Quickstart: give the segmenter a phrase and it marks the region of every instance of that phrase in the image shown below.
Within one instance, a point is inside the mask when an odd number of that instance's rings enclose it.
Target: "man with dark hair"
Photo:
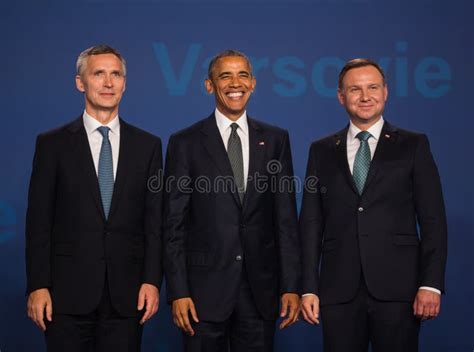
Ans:
[[[209,64],[209,76],[205,83],[207,91],[215,96],[216,109],[209,117],[171,136],[167,150],[166,167],[167,190],[165,195],[164,262],[169,301],[172,305],[174,323],[184,331],[185,350],[202,352],[221,351],[272,351],[275,322],[278,315],[278,306],[281,301],[280,317],[285,317],[279,328],[291,325],[297,320],[299,300],[298,292],[299,252],[294,188],[290,186],[293,174],[291,154],[288,133],[281,129],[247,117],[246,105],[257,83],[246,55],[234,50],[229,50],[217,55]],[[201,187],[204,180],[210,187]]]
[[[382,78],[382,85],[386,87],[386,81],[385,74],[383,70],[379,64],[374,61],[370,59],[362,58],[357,58],[349,61],[344,65],[339,74],[338,81],[338,88],[342,93],[343,85],[343,81],[348,71],[353,69],[362,67],[371,66],[376,69]]]
[[[312,324],[319,324],[320,308],[323,326],[324,352],[366,352],[370,343],[374,352],[417,352],[420,320],[436,318],[440,309],[440,296],[444,289],[444,276],[447,252],[447,229],[443,197],[438,172],[425,135],[397,128],[385,121],[382,116],[388,92],[384,74],[379,65],[369,59],[356,59],[348,62],[341,71],[339,79],[338,99],[349,115],[350,125],[333,135],[317,141],[311,145],[306,177],[318,177],[317,190],[305,189],[300,218],[300,227],[302,254],[302,313],[305,320]]]
[[[161,192],[148,189],[148,179],[161,176],[162,154],[160,139],[127,123],[118,116],[119,103],[125,88],[125,59],[114,49],[104,44],[87,49],[81,53],[77,61],[76,87],[84,94],[85,108],[82,115],[66,125],[38,136],[30,184],[26,225],[26,255],[28,306],[28,316],[45,332],[48,351],[53,352],[122,352],[140,351],[142,324],[157,312],[162,271],[161,266]]]

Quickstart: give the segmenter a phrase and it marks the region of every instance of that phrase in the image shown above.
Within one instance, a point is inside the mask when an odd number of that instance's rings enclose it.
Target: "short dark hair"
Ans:
[[[248,57],[243,53],[237,50],[233,49],[228,49],[219,53],[212,58],[209,64],[208,69],[208,78],[212,80],[212,73],[215,66],[218,60],[225,57],[229,57],[234,56],[241,57],[245,59],[250,69],[250,73],[252,76],[252,66],[250,61]]]
[[[124,58],[119,51],[112,47],[108,45],[104,44],[93,46],[83,51],[78,57],[76,64],[76,71],[77,75],[81,75],[84,71],[87,64],[87,60],[89,56],[95,55],[108,54],[112,54],[116,56],[121,62],[124,76],[126,75],[126,62]]]
[[[339,74],[338,83],[338,88],[342,90],[343,80],[348,71],[352,69],[357,68],[368,66],[372,66],[376,68],[379,72],[381,75],[383,79],[383,83],[385,84],[385,74],[383,70],[379,64],[374,61],[370,59],[364,58],[358,58],[350,60],[344,65],[344,66],[340,72]]]

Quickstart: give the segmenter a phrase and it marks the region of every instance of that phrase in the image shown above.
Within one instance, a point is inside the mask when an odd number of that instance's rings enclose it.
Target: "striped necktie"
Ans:
[[[236,184],[241,204],[242,204],[245,192],[244,180],[243,163],[242,144],[239,135],[237,134],[237,130],[239,126],[237,123],[232,123],[231,128],[232,130],[228,140],[227,152],[234,176],[235,184]]]

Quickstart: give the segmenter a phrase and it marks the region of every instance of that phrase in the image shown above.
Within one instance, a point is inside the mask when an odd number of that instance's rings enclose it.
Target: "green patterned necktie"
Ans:
[[[360,141],[360,145],[357,151],[354,162],[353,169],[353,178],[356,186],[360,195],[362,194],[368,173],[370,167],[371,157],[370,146],[369,148],[368,139],[373,136],[369,132],[365,131],[360,131],[356,136]]]

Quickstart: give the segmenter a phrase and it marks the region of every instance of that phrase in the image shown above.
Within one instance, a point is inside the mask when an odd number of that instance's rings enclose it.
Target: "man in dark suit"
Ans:
[[[444,277],[447,249],[447,229],[443,199],[438,172],[425,135],[397,128],[385,121],[382,116],[388,92],[384,74],[379,65],[369,59],[353,59],[346,64],[339,75],[338,98],[349,114],[350,125],[337,133],[311,144],[307,172],[307,177],[300,218],[303,282],[302,312],[305,320],[313,324],[319,324],[320,302],[323,327],[324,350],[334,352],[360,352],[368,350],[369,340],[374,352],[410,352],[418,350],[419,320],[435,318],[440,310],[440,296],[444,289]]]
[[[282,328],[296,322],[299,302],[298,290],[299,252],[292,164],[288,132],[247,117],[245,107],[256,83],[248,58],[238,51],[229,50],[219,54],[210,62],[206,90],[215,95],[216,108],[214,113],[170,138],[166,160],[166,180],[164,246],[165,256],[164,263],[169,302],[172,302],[173,318],[176,325],[184,331],[185,351],[242,351],[272,351],[275,322],[278,314],[278,306],[281,298]]]
[[[162,163],[161,140],[156,137],[130,125],[118,117],[118,106],[125,88],[126,60],[114,49],[104,44],[86,50],[78,57],[76,83],[78,90],[85,94],[85,111],[80,117],[66,125],[40,135],[37,141],[30,184],[26,225],[26,254],[28,305],[28,316],[45,332],[48,351],[56,352],[127,351],[140,351],[142,324],[157,312],[161,277],[161,193],[153,185],[161,173]]]

